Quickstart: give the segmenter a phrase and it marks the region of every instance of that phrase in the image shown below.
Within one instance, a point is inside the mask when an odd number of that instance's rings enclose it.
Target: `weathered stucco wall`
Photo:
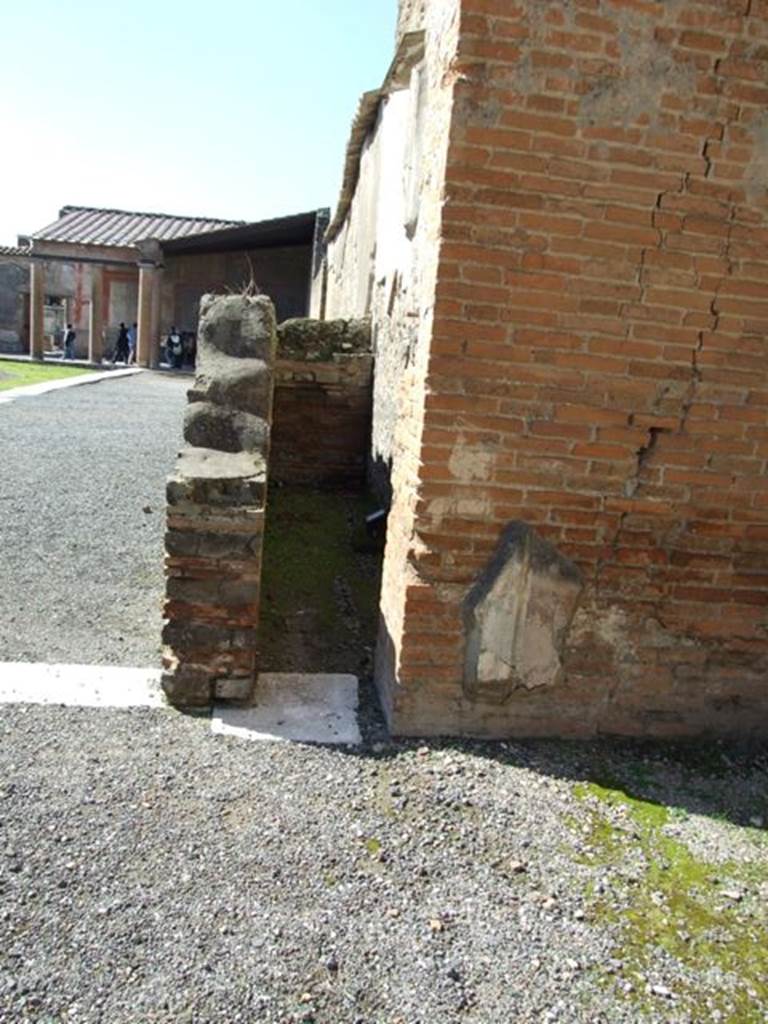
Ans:
[[[396,32],[398,37],[400,37],[407,32],[421,29],[424,25],[426,0],[399,0],[398,7],[398,15]]]
[[[767,124],[768,4],[735,0],[671,0],[667,2],[463,0],[437,290],[421,439],[417,517],[401,572],[408,575],[405,618],[387,617],[399,657],[388,715],[397,732],[694,734],[768,733],[768,571],[766,514],[768,277]],[[505,648],[489,608],[484,638],[468,617],[468,597],[495,564],[491,581],[507,580],[511,630],[518,630],[529,593],[556,592],[564,612],[543,648],[557,654],[534,686],[519,669],[527,653]],[[497,564],[508,524],[520,523],[549,545],[547,557],[530,564],[522,547],[506,553],[517,567],[507,575]],[[507,652],[479,689],[466,671],[469,638],[479,646],[478,664],[492,664],[495,650]],[[569,560],[562,580],[583,580],[577,612],[550,575],[557,556]]]
[[[426,372],[432,323],[440,233],[440,218],[453,89],[451,69],[458,41],[458,0],[432,0],[424,18],[424,56],[411,70],[407,88],[392,94],[382,103],[374,130],[363,152],[356,194],[347,219],[328,251],[328,315],[372,314],[375,367],[372,449],[374,463],[392,470],[379,478],[391,483],[392,498],[382,583],[380,637],[377,654],[377,681],[387,708],[392,705],[394,688],[399,677],[407,593],[412,574],[411,552],[418,540],[412,532],[417,511]]]
[[[413,386],[422,377],[424,345],[429,333],[436,260],[437,225],[442,174],[447,141],[446,97],[450,98],[450,82],[442,81],[456,37],[457,3],[433,3],[425,42],[426,55],[401,76],[405,86],[396,88],[382,99],[376,120],[362,150],[358,182],[348,216],[328,248],[326,317],[371,316],[375,368],[371,455],[374,483],[388,499],[390,492],[390,475],[396,451],[411,445],[411,431],[419,429],[408,414]],[[394,429],[399,421],[406,422],[406,438],[397,442]],[[421,13],[408,23],[409,30],[423,23]],[[427,123],[427,110],[434,121]]]
[[[29,287],[29,267],[27,262],[0,256],[0,351],[13,353],[22,351],[27,333],[25,329],[26,315],[25,317],[24,289]]]

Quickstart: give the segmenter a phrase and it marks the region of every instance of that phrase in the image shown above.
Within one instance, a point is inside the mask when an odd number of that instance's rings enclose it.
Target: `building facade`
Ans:
[[[157,364],[160,347],[171,326],[191,335],[196,332],[199,302],[204,293],[240,290],[251,284],[272,296],[280,319],[307,314],[311,273],[316,245],[328,220],[325,210],[254,223],[238,222],[69,206],[62,208],[56,221],[32,235],[19,238],[20,246],[0,251],[0,351],[41,353],[53,346],[65,323],[72,323],[77,333],[76,355],[96,362],[113,352],[120,323],[138,324],[140,360],[146,365]]]

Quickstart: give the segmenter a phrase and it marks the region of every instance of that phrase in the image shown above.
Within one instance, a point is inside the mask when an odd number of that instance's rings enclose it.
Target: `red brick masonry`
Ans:
[[[768,733],[768,384],[766,352],[768,329],[768,0],[461,0],[460,50],[450,70],[454,91],[434,325],[427,379],[416,522],[401,634],[381,639],[380,678],[394,731],[585,735],[600,731],[635,734]],[[469,699],[463,685],[462,601],[496,549],[504,525],[516,519],[530,525],[582,571],[585,587],[563,651],[565,675],[557,685],[539,690],[517,689],[501,706]]]

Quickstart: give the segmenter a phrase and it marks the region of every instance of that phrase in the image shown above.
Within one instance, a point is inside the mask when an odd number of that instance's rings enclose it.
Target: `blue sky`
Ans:
[[[199,0],[76,0],[64,6],[57,0],[5,5],[0,20],[0,244],[14,243],[17,234],[35,230],[54,220],[61,205],[70,204],[241,219],[261,219],[335,204],[349,127],[360,92],[379,86],[393,54],[397,0]]]

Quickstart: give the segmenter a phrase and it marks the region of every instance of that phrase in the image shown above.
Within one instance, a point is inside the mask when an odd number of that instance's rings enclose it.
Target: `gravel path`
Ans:
[[[714,744],[680,748],[609,744],[396,743],[388,741],[367,679],[363,682],[362,746],[348,749],[250,743],[210,734],[210,721],[165,709],[120,711],[5,705],[0,712],[0,1021],[46,1024],[587,1024],[763,1024],[768,1018],[768,755]],[[139,665],[157,662],[162,584],[163,485],[179,442],[186,381],[146,374],[0,406],[2,548],[0,583],[0,659]]]
[[[153,665],[158,662],[163,580],[164,484],[180,442],[187,380],[147,373],[131,377],[80,386],[0,405],[0,443],[3,452],[0,479],[0,659],[91,664]]]
[[[766,952],[766,834],[749,822],[764,812],[768,764],[758,756],[708,765],[706,771],[676,754],[551,743],[426,745],[371,740],[357,749],[255,744],[210,735],[208,721],[165,710],[106,711],[8,706],[0,709],[0,928],[0,1020],[12,1022],[299,1024],[502,1024],[765,1021],[768,1007],[763,971]],[[621,800],[603,805],[581,780],[594,779],[599,772],[634,780],[646,799],[640,815]],[[719,863],[683,882],[677,856],[681,830],[706,838]],[[651,934],[642,950],[637,949],[636,927],[655,916],[685,933],[683,951]],[[678,812],[668,826],[647,828],[644,819],[664,799],[674,799]],[[714,923],[700,915],[711,896],[700,887],[715,872]],[[658,843],[668,865],[648,865],[652,843]],[[684,918],[678,902],[694,894],[697,910]],[[736,960],[727,958],[731,941],[739,942]]]

